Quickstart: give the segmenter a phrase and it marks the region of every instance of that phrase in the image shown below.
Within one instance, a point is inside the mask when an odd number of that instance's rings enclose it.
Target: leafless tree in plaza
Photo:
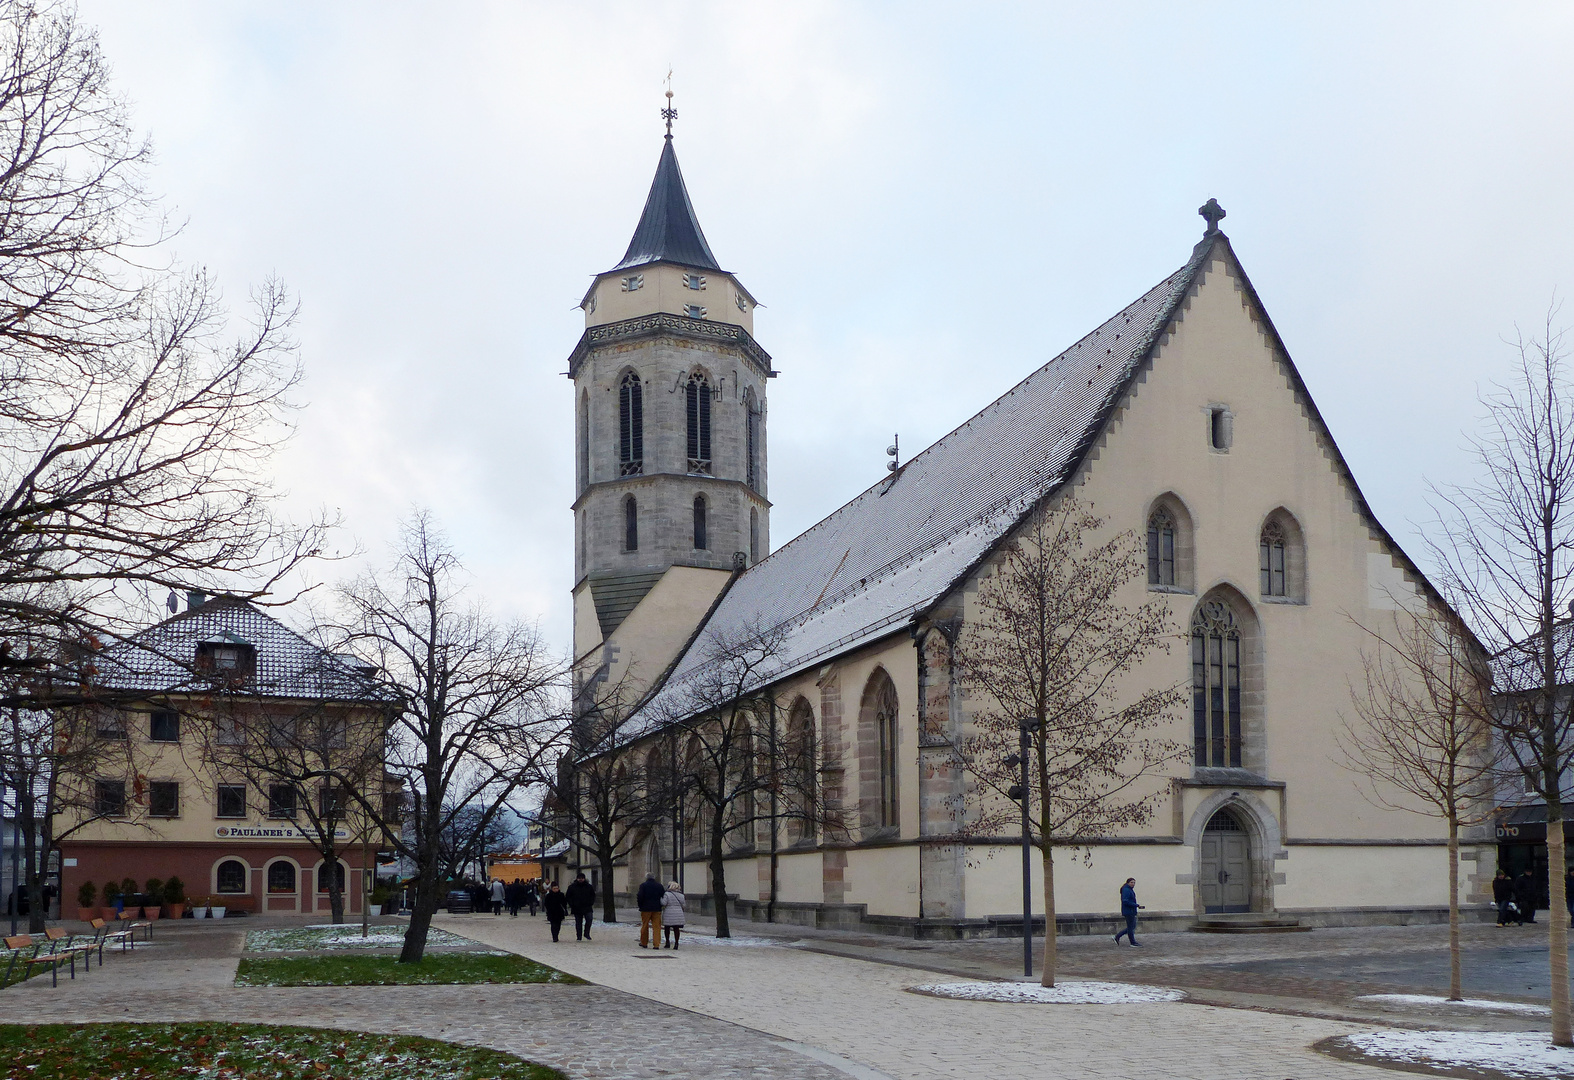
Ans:
[[[1495,688],[1500,706],[1493,714],[1500,755],[1546,806],[1551,916],[1547,921],[1551,980],[1552,1034],[1555,1045],[1574,1046],[1574,1026],[1571,1022],[1565,895],[1564,785],[1574,756],[1574,629],[1566,612],[1574,593],[1574,396],[1567,380],[1564,332],[1555,328],[1553,309],[1539,338],[1518,337],[1514,371],[1482,399],[1486,410],[1485,431],[1471,443],[1480,476],[1474,483],[1439,490],[1442,533],[1433,550],[1447,592],[1492,656]]]
[[[1018,754],[1023,721],[1030,727],[1028,800],[1031,841],[1041,852],[1046,926],[1042,985],[1054,986],[1056,969],[1054,851],[1149,822],[1162,790],[1154,782],[1163,768],[1186,753],[1184,747],[1155,733],[1170,722],[1183,693],[1178,685],[1133,689],[1127,679],[1150,655],[1167,653],[1180,637],[1163,600],[1132,607],[1118,602],[1119,591],[1146,574],[1138,539],[1128,530],[1096,544],[1091,540],[1106,523],[1068,498],[1055,507],[1033,513],[1002,552],[998,565],[978,585],[976,618],[970,618],[959,636],[955,659],[964,685],[984,703],[959,750],[964,765],[977,781],[978,801],[966,810],[965,831],[993,836],[1017,828],[1021,807],[1009,795],[1020,783]]]
[[[466,602],[455,578],[462,572],[457,558],[426,514],[420,514],[406,524],[395,562],[385,574],[368,574],[341,589],[343,647],[376,666],[401,697],[402,710],[391,725],[386,749],[388,773],[402,780],[411,817],[394,842],[416,866],[415,901],[400,961],[419,962],[446,880],[461,868],[466,835],[479,835],[496,820],[510,815],[509,799],[540,780],[563,747],[566,727],[559,698],[566,666],[553,656],[534,625],[498,623],[479,606]]]
[[[1491,818],[1496,767],[1492,735],[1492,678],[1488,658],[1454,613],[1435,607],[1418,613],[1399,608],[1392,632],[1365,629],[1372,643],[1362,654],[1363,680],[1351,687],[1354,717],[1346,720],[1340,742],[1344,766],[1372,781],[1364,793],[1378,807],[1440,817],[1448,828],[1450,1000],[1462,1000],[1458,889],[1460,829]]]

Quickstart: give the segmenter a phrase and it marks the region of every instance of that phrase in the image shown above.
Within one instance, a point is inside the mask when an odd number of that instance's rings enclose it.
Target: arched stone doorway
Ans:
[[[1202,909],[1205,914],[1247,912],[1253,910],[1252,884],[1253,878],[1251,837],[1247,822],[1228,807],[1220,807],[1206,822],[1199,845],[1199,866],[1197,879]]]

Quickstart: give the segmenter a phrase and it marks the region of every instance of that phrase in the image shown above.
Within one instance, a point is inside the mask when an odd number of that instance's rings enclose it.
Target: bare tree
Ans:
[[[508,799],[539,780],[562,746],[565,728],[557,702],[566,666],[549,652],[535,626],[497,623],[478,606],[466,604],[455,580],[462,567],[427,515],[422,512],[404,527],[401,545],[391,570],[384,575],[368,574],[341,589],[344,646],[377,666],[402,697],[402,711],[391,727],[387,748],[388,772],[404,781],[410,816],[395,844],[416,866],[415,899],[400,961],[418,963],[447,878],[457,872],[473,844],[463,842],[510,813]]]
[[[1106,524],[1068,497],[1055,506],[1033,512],[1003,551],[997,567],[979,583],[976,618],[963,625],[955,658],[964,685],[984,702],[959,750],[964,766],[977,779],[980,798],[968,811],[967,831],[994,835],[1012,826],[1021,810],[1011,797],[1014,789],[1028,801],[1031,843],[1041,851],[1046,928],[1042,985],[1054,986],[1056,968],[1054,851],[1150,821],[1161,791],[1148,781],[1185,752],[1181,745],[1151,733],[1170,723],[1182,691],[1174,684],[1135,690],[1129,678],[1150,655],[1167,652],[1179,636],[1164,600],[1131,607],[1118,602],[1119,592],[1146,572],[1137,538],[1128,530],[1090,547],[1091,536]],[[1029,727],[1030,784],[1020,792],[1017,754],[1024,721]]]
[[[1551,917],[1548,922],[1553,1044],[1574,1047],[1574,1026],[1571,1022],[1567,925],[1562,919],[1565,903],[1564,785],[1574,754],[1574,633],[1564,617],[1574,593],[1574,399],[1567,381],[1564,332],[1555,328],[1556,308],[1548,314],[1542,338],[1518,337],[1514,370],[1507,380],[1483,396],[1485,431],[1470,442],[1481,476],[1473,483],[1438,490],[1442,535],[1432,547],[1446,589],[1492,656],[1496,692],[1507,705],[1493,713],[1500,751],[1523,780],[1524,790],[1535,793],[1545,802]]]
[[[1436,608],[1418,614],[1400,607],[1393,632],[1383,633],[1364,627],[1373,644],[1362,653],[1363,681],[1351,687],[1355,718],[1345,722],[1340,744],[1344,766],[1372,781],[1363,793],[1377,807],[1441,817],[1448,828],[1450,1000],[1462,1000],[1458,890],[1460,829],[1487,820],[1493,812],[1492,791],[1496,771],[1492,737],[1492,676],[1486,655],[1454,613]]]
[[[703,820],[717,937],[730,937],[725,870],[728,853],[756,845],[758,823],[767,822],[774,833],[784,808],[805,824],[831,829],[846,828],[842,814],[826,805],[818,779],[818,758],[813,736],[790,738],[783,732],[768,677],[776,671],[781,657],[783,632],[751,625],[735,632],[706,636],[699,645],[698,663],[680,682],[667,686],[652,706],[661,716],[664,735],[676,741],[676,763],[671,775],[672,792],[660,801],[693,806]]]

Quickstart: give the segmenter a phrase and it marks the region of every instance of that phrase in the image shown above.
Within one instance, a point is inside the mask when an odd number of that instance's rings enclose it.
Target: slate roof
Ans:
[[[705,239],[686,189],[673,146],[672,137],[667,135],[654,178],[640,219],[624,257],[612,270],[621,270],[664,261],[696,268],[722,272]]]
[[[236,597],[219,596],[159,623],[122,642],[110,645],[94,656],[95,684],[107,690],[167,693],[212,692],[213,682],[192,669],[199,642],[239,642],[254,646],[257,674],[242,685],[243,692],[255,695],[362,703],[389,703],[398,699],[392,688],[356,668],[351,660],[323,650],[258,608]]]
[[[1186,264],[931,447],[735,579],[704,626],[643,710],[653,723],[681,708],[684,682],[703,666],[710,644],[778,628],[785,637],[774,669],[760,672],[762,681],[773,681],[894,632],[953,589],[1033,505],[1073,475],[1108,418],[1150,356],[1216,245],[1228,243],[1222,232],[1205,237]]]

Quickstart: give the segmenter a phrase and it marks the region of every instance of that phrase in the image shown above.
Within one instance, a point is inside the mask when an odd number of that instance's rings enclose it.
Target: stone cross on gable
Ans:
[[[1211,235],[1219,231],[1219,221],[1226,217],[1226,212],[1218,203],[1216,199],[1210,198],[1206,204],[1199,208],[1198,213],[1206,220],[1207,224],[1205,235]]]

